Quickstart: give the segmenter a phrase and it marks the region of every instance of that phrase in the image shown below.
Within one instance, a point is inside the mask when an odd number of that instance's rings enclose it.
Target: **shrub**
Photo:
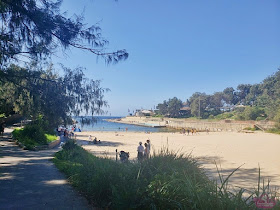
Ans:
[[[48,144],[49,143],[53,141],[57,140],[57,136],[56,135],[46,134],[45,135],[45,136],[47,140]]]
[[[49,142],[56,140],[57,137],[55,135],[47,134],[45,132],[39,124],[30,124],[28,125],[27,125],[23,128],[19,129],[15,129],[12,133],[13,134],[13,138],[17,140],[21,143],[26,147],[26,149],[32,150],[36,146],[41,145],[45,145]]]
[[[244,114],[245,120],[256,120],[258,116],[259,117],[265,117],[265,112],[263,108],[255,107],[246,107],[244,111]]]
[[[188,157],[163,149],[157,154],[146,160],[141,163],[135,162],[130,162],[123,164],[109,159],[96,157],[75,144],[74,141],[68,141],[63,148],[63,150],[58,152],[53,160],[57,167],[66,174],[70,182],[92,202],[98,207],[114,209],[255,209],[254,203],[249,202],[242,197],[244,192],[243,189],[235,193],[229,192],[227,185],[228,179],[234,172],[224,180],[220,180],[222,184],[218,186],[216,183],[209,180],[194,158]]]
[[[229,119],[233,117],[235,115],[231,112],[226,112],[221,114],[220,114],[216,116],[215,115],[215,119],[223,120],[224,119]]]

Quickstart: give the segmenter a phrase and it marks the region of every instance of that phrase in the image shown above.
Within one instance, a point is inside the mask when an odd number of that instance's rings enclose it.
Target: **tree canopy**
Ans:
[[[1,77],[0,82],[0,113],[5,113],[7,116],[15,112],[25,116],[28,116],[34,119],[38,118],[41,114],[45,119],[53,123],[50,124],[56,125],[63,121],[67,121],[70,115],[79,115],[82,111],[86,114],[103,114],[101,107],[107,106],[107,103],[104,99],[104,94],[108,89],[100,87],[100,81],[89,80],[85,77],[81,68],[77,68],[73,70],[63,67],[64,71],[64,75],[60,76],[56,74],[55,75],[51,65],[47,70],[34,71],[14,65],[11,65],[5,72],[5,77]]]
[[[171,117],[179,117],[180,115],[180,110],[182,106],[182,101],[176,97],[173,98],[168,100],[169,101],[165,101],[161,104],[158,104],[157,107],[159,114]]]
[[[101,36],[101,28],[97,25],[87,26],[83,21],[83,16],[74,15],[71,19],[60,13],[61,0],[54,1],[48,0],[42,0],[38,1],[34,0],[0,0],[0,19],[1,23],[0,36],[0,43],[1,47],[0,56],[0,65],[12,60],[16,60],[23,56],[25,58],[36,59],[51,55],[58,47],[65,49],[72,47],[89,51],[98,56],[102,56],[107,63],[115,63],[128,57],[126,50],[119,50],[115,52],[106,52],[104,46],[109,42]]]
[[[186,100],[189,107],[190,107],[192,116],[197,117],[207,118],[216,116],[220,114],[225,111],[233,111],[233,107],[244,106],[243,110],[242,108],[236,109],[236,119],[250,120],[263,119],[268,119],[272,120],[279,121],[280,105],[280,69],[276,73],[268,77],[258,84],[241,84],[237,86],[236,90],[232,87],[227,87],[221,92],[216,92],[209,95],[205,93],[195,92],[191,97]],[[162,110],[162,107],[168,107],[166,100],[163,104],[159,104],[158,107]],[[167,116],[168,111],[162,111],[163,115]]]
[[[51,121],[52,125],[56,125],[62,121],[68,120],[70,115],[78,115],[82,112],[85,114],[103,114],[102,107],[107,107],[107,102],[104,98],[104,94],[108,89],[100,87],[100,80],[90,80],[85,77],[82,68],[71,69],[63,66],[64,75],[57,74],[54,65],[43,65],[44,62],[59,50],[66,50],[70,48],[76,48],[90,52],[97,57],[101,56],[107,63],[115,63],[127,59],[128,53],[124,50],[118,50],[114,52],[107,52],[105,47],[109,43],[106,39],[102,37],[101,28],[97,25],[87,26],[82,15],[75,15],[68,17],[60,11],[62,0],[0,0],[0,71],[0,117],[7,116],[17,113],[27,117],[35,119],[42,115],[46,121]]]

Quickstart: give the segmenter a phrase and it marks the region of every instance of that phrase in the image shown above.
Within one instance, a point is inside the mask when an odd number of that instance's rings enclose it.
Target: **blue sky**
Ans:
[[[195,0],[191,1],[181,0],[174,1],[144,0],[140,1],[132,0],[120,0],[116,2],[112,0],[64,0],[61,10],[67,11],[68,15],[84,13],[86,22],[89,26],[98,22],[102,30],[103,36],[109,40],[108,51],[120,49],[126,49],[129,53],[129,59],[118,64],[106,66],[102,59],[97,62],[95,56],[87,52],[74,49],[68,51],[66,56],[59,55],[53,61],[72,68],[79,66],[86,68],[85,75],[91,79],[102,79],[102,86],[112,90],[104,96],[110,105],[109,112],[113,115],[126,115],[128,110],[134,110],[138,108],[150,109],[159,103],[175,96],[184,101],[195,92],[205,92],[209,94],[222,90],[227,87],[235,87],[243,82],[252,84],[261,82],[264,78],[276,72],[280,65],[280,1],[250,0],[218,1],[214,0],[208,1]]]

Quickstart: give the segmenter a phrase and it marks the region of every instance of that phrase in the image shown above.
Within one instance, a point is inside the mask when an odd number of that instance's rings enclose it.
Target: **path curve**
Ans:
[[[51,160],[54,154],[58,149],[39,151],[27,151],[20,148],[13,142],[10,136],[12,130],[7,128],[3,137],[0,137],[0,209],[91,209],[86,199],[80,195],[67,182],[64,175],[55,167]]]

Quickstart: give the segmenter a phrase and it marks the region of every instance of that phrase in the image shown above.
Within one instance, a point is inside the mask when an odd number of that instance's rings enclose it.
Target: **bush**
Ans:
[[[225,119],[229,119],[233,117],[235,115],[231,112],[226,112],[221,114],[220,114],[216,116],[215,115],[215,119],[221,120]]]
[[[13,138],[17,140],[21,143],[27,148],[25,149],[34,149],[35,146],[42,145],[46,145],[50,142],[56,140],[57,137],[55,135],[47,134],[45,132],[39,124],[28,124],[30,125],[26,125],[24,128],[20,129],[16,129],[12,132]]]
[[[245,120],[255,120],[259,117],[265,117],[265,110],[263,108],[255,107],[246,107],[244,111],[244,114]]]
[[[53,141],[57,140],[57,136],[56,135],[46,134],[45,135],[45,136],[47,140],[48,144],[49,143]]]
[[[267,130],[268,133],[280,134],[280,128],[276,128],[278,127]]]
[[[108,159],[95,157],[73,142],[75,141],[69,141],[65,145],[62,151],[57,152],[53,160],[57,167],[66,174],[70,182],[92,202],[98,207],[114,209],[255,209],[254,203],[248,202],[242,197],[243,189],[236,193],[229,192],[227,189],[228,178],[222,181],[221,187],[209,180],[195,159],[174,153],[164,149],[157,154],[146,160],[141,163],[135,162],[129,162],[124,164]]]

